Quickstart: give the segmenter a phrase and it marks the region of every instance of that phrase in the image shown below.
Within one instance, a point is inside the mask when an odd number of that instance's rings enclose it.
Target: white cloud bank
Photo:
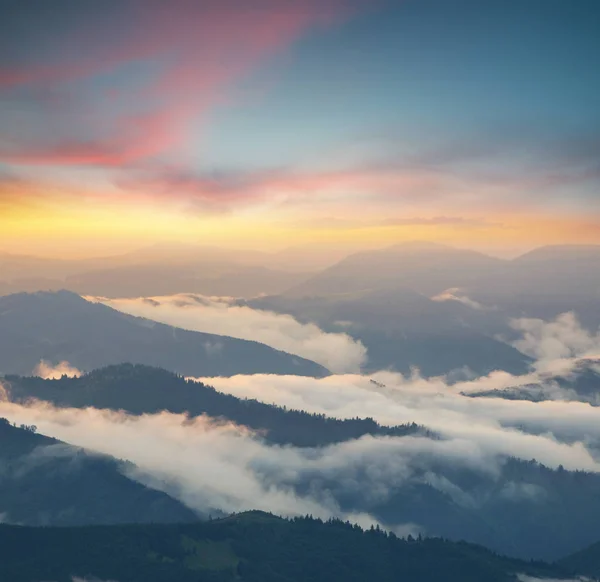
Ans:
[[[524,386],[541,380],[542,374],[537,371],[522,377],[498,371],[486,377],[450,384],[443,378],[424,379],[416,375],[406,378],[396,373],[380,372],[370,377],[348,374],[319,379],[293,376],[260,375],[202,379],[221,391],[243,397],[342,418],[370,417],[387,426],[416,421],[438,433],[439,439],[416,436],[397,438],[368,436],[315,450],[267,445],[246,429],[203,417],[193,418],[167,413],[135,417],[116,412],[91,409],[58,409],[43,403],[16,404],[0,401],[0,414],[19,424],[36,425],[40,432],[80,446],[132,461],[139,468],[133,477],[156,488],[164,489],[197,510],[220,509],[227,512],[261,509],[284,515],[311,514],[325,518],[336,516],[366,525],[377,521],[367,513],[355,514],[343,511],[335,500],[349,492],[360,497],[362,508],[383,503],[401,485],[416,477],[452,496],[459,503],[472,503],[468,496],[445,477],[443,467],[462,467],[494,478],[507,456],[536,460],[550,467],[600,472],[600,409],[581,402],[536,402],[469,397],[470,393],[509,386]],[[417,531],[418,526],[398,523],[398,532]],[[576,366],[580,360],[563,360],[562,369]],[[308,489],[297,488],[299,483],[311,483]]]
[[[206,297],[198,295],[185,294],[174,296],[130,299],[87,298],[93,301],[100,302],[124,313],[152,320],[188,330],[222,335],[261,342],[271,347],[315,361],[335,373],[358,372],[367,357],[366,347],[345,333],[327,333],[314,324],[302,324],[291,316],[235,305],[230,297]]]
[[[0,415],[20,424],[36,425],[39,431],[73,444],[132,461],[139,468],[129,476],[152,487],[166,491],[189,506],[203,512],[218,510],[229,512],[260,509],[288,516],[310,514],[324,518],[335,516],[368,526],[378,521],[367,511],[385,502],[405,483],[424,482],[451,496],[457,504],[470,506],[477,501],[446,477],[459,467],[496,479],[506,456],[535,459],[549,466],[600,472],[600,461],[593,441],[600,441],[600,409],[582,403],[520,402],[489,398],[470,398],[460,393],[463,388],[497,383],[504,378],[492,377],[447,387],[441,379],[427,380],[382,373],[370,378],[350,374],[321,379],[297,377],[253,376],[213,379],[218,390],[345,418],[370,416],[388,425],[416,421],[437,431],[442,439],[414,436],[397,438],[368,436],[315,450],[292,447],[268,446],[245,428],[203,417],[192,418],[168,413],[137,416],[97,409],[58,409],[43,403],[16,404],[0,401]],[[428,533],[417,524],[396,523],[391,526],[400,535]],[[356,513],[341,508],[337,500],[351,495],[364,510]],[[536,493],[522,490],[511,495]]]
[[[524,353],[533,357],[543,364],[557,360],[580,356],[600,354],[600,331],[592,333],[582,327],[574,313],[570,312],[559,315],[554,321],[548,322],[540,319],[526,318],[516,319],[511,322],[512,328],[521,333],[523,337],[511,344]]]
[[[469,393],[511,386],[527,385],[540,379],[536,372],[525,376],[514,376],[500,371],[485,377],[450,385],[442,378],[423,379],[417,376],[406,378],[398,374],[381,372],[368,377],[357,375],[341,375],[318,379],[271,375],[237,376],[229,378],[205,378],[200,380],[214,386],[219,390],[243,398],[253,398],[278,405],[341,418],[370,417],[387,426],[411,422],[424,425],[447,439],[462,442],[480,452],[481,456],[512,455],[528,460],[533,458],[553,468],[561,464],[566,468],[595,471],[599,470],[595,447],[600,441],[600,409],[583,402],[546,401],[538,402],[507,400],[500,398],[471,398]]]
[[[434,441],[416,438],[405,443],[400,439],[381,439],[369,438],[324,448],[318,451],[307,449],[268,446],[245,428],[199,416],[191,420],[183,415],[164,413],[153,415],[131,416],[123,413],[93,409],[59,409],[43,403],[30,403],[25,406],[0,401],[0,416],[27,424],[35,424],[40,432],[73,444],[132,461],[138,468],[127,475],[154,488],[164,490],[198,511],[222,510],[229,513],[255,509],[259,509],[289,516],[311,514],[325,519],[335,516],[367,526],[379,522],[368,514],[342,511],[326,487],[315,487],[302,496],[293,489],[301,477],[313,472],[324,478],[342,476],[344,484],[355,481],[357,487],[364,487],[365,495],[384,495],[383,489],[410,475],[410,464],[401,462],[389,467],[389,455],[395,452],[408,460],[412,449],[423,452],[436,445]],[[367,484],[358,486],[360,469],[367,464],[379,468],[379,473],[373,473]],[[419,528],[410,524],[397,524],[395,531],[416,534]],[[386,475],[387,483],[381,483],[378,475]]]
[[[347,494],[360,497],[360,507],[372,507],[385,502],[402,484],[418,478],[450,495],[459,504],[473,503],[467,494],[446,478],[444,467],[465,468],[492,477],[498,475],[506,456],[537,460],[550,467],[600,472],[600,409],[578,401],[552,401],[536,402],[470,397],[473,393],[546,382],[547,372],[539,369],[521,377],[498,371],[487,376],[455,383],[439,378],[406,377],[382,371],[370,377],[347,373],[320,379],[294,376],[259,375],[201,379],[219,390],[234,395],[341,418],[370,417],[388,426],[415,421],[435,431],[441,439],[413,436],[398,438],[368,436],[315,450],[267,445],[246,429],[202,417],[190,419],[185,416],[165,413],[135,417],[121,413],[91,409],[58,409],[42,403],[16,404],[0,401],[0,414],[19,424],[36,425],[39,431],[70,443],[132,461],[139,468],[131,477],[166,491],[198,510],[220,509],[228,512],[261,509],[284,515],[311,514],[325,518],[336,516],[366,525],[377,522],[369,513],[352,514],[341,509],[336,500]],[[554,361],[551,367],[567,373],[582,362],[575,357]],[[576,352],[588,350],[590,343],[570,340]],[[398,532],[416,531],[420,526],[396,523]],[[506,493],[536,495],[531,488]],[[533,337],[547,337],[542,332]]]

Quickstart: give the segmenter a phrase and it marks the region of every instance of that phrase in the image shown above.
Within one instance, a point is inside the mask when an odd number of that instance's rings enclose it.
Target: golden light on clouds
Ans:
[[[276,250],[290,246],[313,244],[374,247],[414,240],[426,240],[473,248],[523,248],[552,243],[600,243],[600,225],[593,220],[586,221],[576,217],[559,219],[551,216],[502,215],[488,221],[462,217],[379,217],[362,221],[355,219],[319,219],[299,214],[294,220],[287,212],[282,218],[274,208],[268,213],[237,212],[217,213],[180,211],[167,204],[146,205],[120,201],[110,203],[62,197],[59,204],[54,197],[51,203],[41,196],[36,203],[21,204],[15,199],[11,205],[3,204],[0,219],[2,234],[1,249],[5,251],[56,256],[67,258],[133,249],[160,241],[176,241],[205,245]]]

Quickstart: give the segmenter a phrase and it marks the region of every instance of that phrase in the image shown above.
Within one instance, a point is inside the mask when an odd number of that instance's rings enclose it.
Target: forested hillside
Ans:
[[[187,413],[192,416],[205,414],[211,417],[226,419],[259,431],[267,441],[276,444],[291,444],[297,446],[321,446],[357,438],[365,435],[400,436],[412,434],[427,434],[427,430],[414,424],[391,427],[381,426],[372,419],[362,418],[341,420],[320,414],[311,414],[301,411],[285,409],[253,400],[246,400],[222,393],[205,384],[185,379],[165,370],[138,365],[125,364],[97,370],[78,378],[63,378],[55,380],[46,380],[36,377],[7,376],[11,400],[23,402],[30,398],[44,400],[62,407],[92,407],[106,409],[123,410],[132,414],[156,413],[165,410],[175,413]]]
[[[376,528],[368,531],[338,521],[324,522],[310,518],[299,518],[289,521],[259,512],[250,512],[215,521],[188,525],[100,527],[41,529],[0,526],[0,578],[12,582],[35,582],[41,580],[71,582],[71,576],[130,582],[364,582],[368,580],[387,582],[511,582],[520,574],[557,579],[568,576],[569,570],[563,567],[504,558],[477,546],[434,539],[422,540],[401,540]]]
[[[197,517],[195,513],[164,493],[156,491],[130,479],[124,474],[131,464],[68,445],[36,433],[34,426],[14,427],[5,418],[0,418],[0,514],[5,522],[33,525],[65,525],[170,522],[184,522],[195,521]]]

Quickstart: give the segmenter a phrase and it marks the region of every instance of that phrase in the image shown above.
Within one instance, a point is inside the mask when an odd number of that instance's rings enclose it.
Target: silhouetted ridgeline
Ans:
[[[192,417],[204,414],[212,417],[225,419],[262,432],[267,441],[276,444],[292,444],[296,446],[321,446],[357,438],[367,435],[394,436],[404,436],[412,434],[432,434],[414,423],[392,427],[381,426],[370,418],[341,420],[323,415],[288,409],[222,393],[205,384],[189,380],[165,370],[138,365],[124,364],[94,371],[81,377],[46,380],[35,377],[7,376],[11,400],[23,402],[30,398],[44,400],[61,407],[92,407],[125,411],[132,414],[156,413],[165,410],[175,413],[189,413]]]

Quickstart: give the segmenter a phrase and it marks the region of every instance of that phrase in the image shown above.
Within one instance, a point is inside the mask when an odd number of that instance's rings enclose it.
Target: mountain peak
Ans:
[[[545,260],[562,260],[579,259],[600,258],[600,245],[547,245],[542,247],[536,248],[514,259],[517,262]]]

